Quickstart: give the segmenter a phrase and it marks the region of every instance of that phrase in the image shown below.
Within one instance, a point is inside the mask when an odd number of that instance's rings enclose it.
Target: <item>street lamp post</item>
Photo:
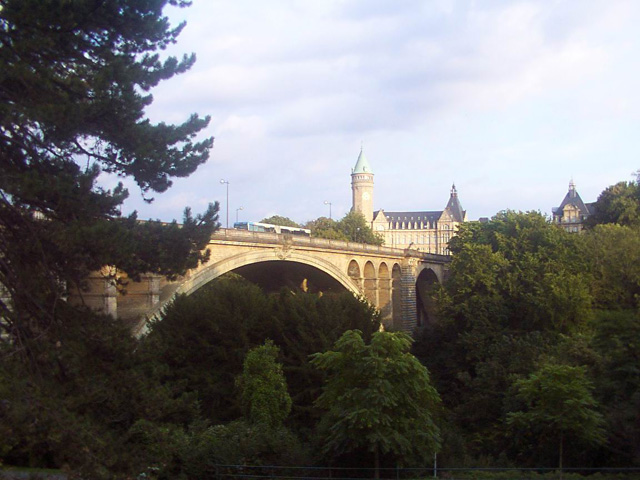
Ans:
[[[220,183],[222,184],[226,184],[226,227],[228,230],[229,224],[229,181],[221,178]]]
[[[332,203],[330,202],[325,200],[324,203],[325,205],[329,205],[329,218],[331,221],[332,215],[331,209]]]
[[[243,206],[241,206],[236,209],[236,223],[238,223],[238,212],[242,210],[243,210]]]

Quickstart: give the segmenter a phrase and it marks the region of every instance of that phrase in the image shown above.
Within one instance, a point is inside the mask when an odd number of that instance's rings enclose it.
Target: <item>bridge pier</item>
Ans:
[[[117,298],[118,294],[116,286],[109,280],[104,280],[104,310],[107,314],[112,316],[113,318],[117,318],[118,300]]]
[[[416,278],[414,265],[408,263],[401,266],[400,293],[400,297],[401,305],[400,310],[399,329],[412,334],[417,325],[416,296]]]
[[[118,306],[120,294],[113,280],[111,270],[105,266],[102,271],[93,273],[86,281],[86,288],[79,292],[75,291],[71,291],[68,299],[71,304],[78,305],[84,305],[96,311],[110,316],[115,319],[119,318],[118,313]]]
[[[383,324],[392,324],[393,320],[393,303],[392,305],[393,292],[392,281],[388,278],[382,278],[378,280],[378,302],[377,307],[380,312]]]

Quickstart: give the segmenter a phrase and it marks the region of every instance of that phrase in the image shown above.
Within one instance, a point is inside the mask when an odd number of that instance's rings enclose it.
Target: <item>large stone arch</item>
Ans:
[[[360,295],[361,291],[357,284],[347,274],[331,263],[323,259],[294,251],[288,253],[281,258],[275,255],[265,255],[264,251],[251,251],[231,256],[200,268],[174,284],[172,289],[164,295],[164,300],[155,305],[133,328],[135,334],[142,335],[147,332],[146,327],[148,319],[156,317],[166,305],[170,303],[176,295],[183,294],[190,295],[211,281],[238,268],[248,265],[271,261],[295,262],[304,264],[318,269],[327,274],[349,291],[356,295]]]
[[[297,262],[316,268],[327,274],[339,283],[347,290],[355,294],[360,294],[359,288],[347,275],[334,265],[322,258],[304,254],[296,251],[290,251],[282,259],[276,256],[266,255],[262,252],[251,252],[241,253],[227,258],[202,268],[193,274],[180,285],[176,291],[176,294],[191,294],[212,280],[243,266],[270,261]]]

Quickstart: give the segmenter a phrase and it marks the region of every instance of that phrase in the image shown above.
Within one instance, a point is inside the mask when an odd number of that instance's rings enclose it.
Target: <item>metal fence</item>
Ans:
[[[381,468],[377,471],[381,480],[406,480],[439,478],[449,480],[551,480],[559,479],[568,480],[576,479],[595,480],[613,479],[628,480],[640,480],[640,468],[563,468],[562,473],[555,468],[447,468],[443,467],[417,468]],[[376,471],[372,468],[316,467],[281,466],[216,465],[215,465],[210,470],[206,480],[260,479],[264,478],[290,480],[359,480],[376,478]]]

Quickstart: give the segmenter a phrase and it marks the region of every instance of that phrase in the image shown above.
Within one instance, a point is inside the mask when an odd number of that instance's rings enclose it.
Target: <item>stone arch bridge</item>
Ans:
[[[89,290],[82,295],[85,304],[128,322],[136,333],[144,333],[147,320],[155,315],[177,294],[191,294],[212,280],[229,272],[234,272],[269,289],[275,290],[283,286],[299,287],[309,291],[325,292],[346,290],[365,297],[369,302],[380,310],[385,325],[408,332],[427,321],[430,315],[428,289],[436,282],[443,281],[451,257],[425,253],[411,249],[397,249],[357,243],[272,233],[261,233],[230,229],[219,229],[209,241],[210,256],[209,261],[174,281],[170,281],[158,275],[143,276],[140,282],[128,282],[124,296],[104,276],[96,275],[89,280]]]

